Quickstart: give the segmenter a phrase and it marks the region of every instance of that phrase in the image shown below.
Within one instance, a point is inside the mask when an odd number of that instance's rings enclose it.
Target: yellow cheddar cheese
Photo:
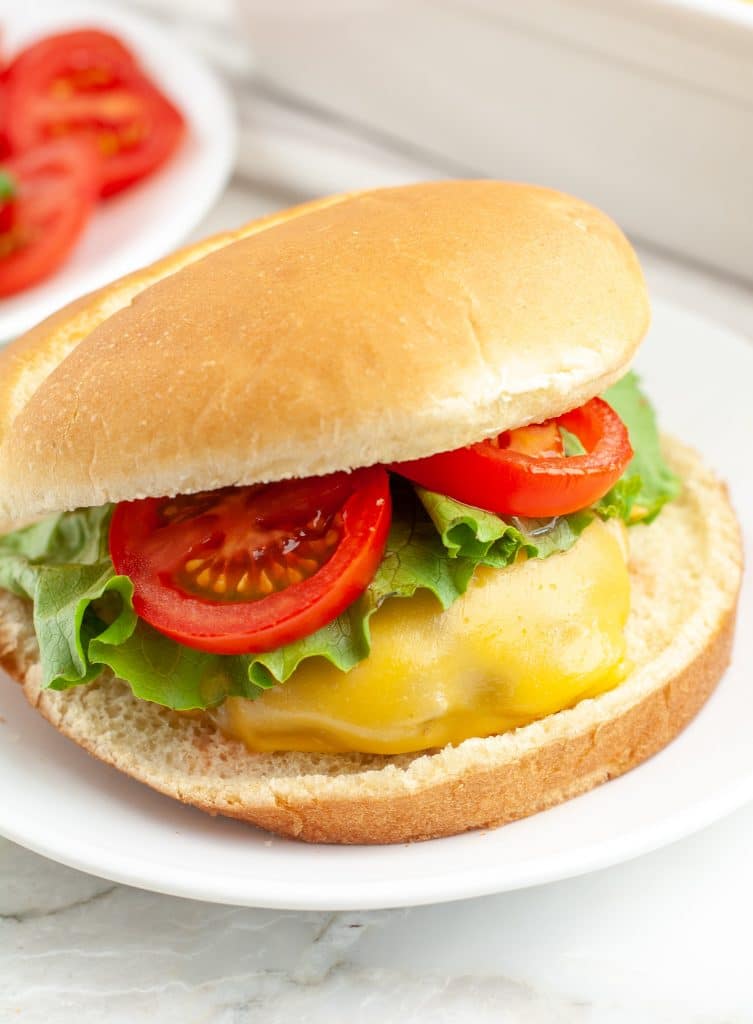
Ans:
[[[386,602],[372,619],[372,649],[368,658],[346,674],[319,658],[304,662],[287,682],[270,690],[254,701],[231,697],[214,714],[222,729],[256,751],[370,752],[388,754],[419,751],[503,732],[550,714],[615,687],[626,674],[624,629],[629,612],[629,581],[622,528],[596,520],[569,551],[544,559],[523,561],[502,570],[478,568],[466,594],[445,612],[428,592]]]

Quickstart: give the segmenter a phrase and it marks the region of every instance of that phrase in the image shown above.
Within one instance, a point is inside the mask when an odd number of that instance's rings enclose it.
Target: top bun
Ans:
[[[563,413],[600,392],[624,372],[648,326],[649,308],[641,270],[628,241],[610,218],[580,200],[543,188],[488,180],[427,183],[338,196],[301,206],[183,250],[64,308],[0,354],[0,516],[14,521],[73,507],[310,475],[426,456]]]

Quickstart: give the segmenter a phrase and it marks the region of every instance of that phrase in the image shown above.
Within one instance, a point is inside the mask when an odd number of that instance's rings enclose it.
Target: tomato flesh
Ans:
[[[263,652],[308,635],[334,619],[366,589],[382,558],[392,515],[387,471],[378,467],[346,474],[215,491],[169,499],[149,499],[121,503],[114,511],[110,533],[110,551],[116,571],[132,579],[136,613],[158,630],[188,646],[223,654]]]
[[[496,439],[490,442],[499,448],[537,457],[552,456],[558,457],[564,455],[564,446],[561,433],[556,421],[548,421],[542,424],[534,424],[503,433]]]
[[[73,136],[86,139],[98,153],[100,165],[100,195],[109,196],[131,185],[161,165],[174,151],[183,136],[184,122],[178,110],[141,71],[130,51],[116,37],[94,30],[80,30],[48,37],[29,47],[16,57],[5,73],[5,136],[12,152],[22,152],[48,139]]]
[[[514,430],[466,448],[395,465],[394,470],[420,485],[463,502],[498,514],[540,517],[568,514],[587,507],[605,494],[624,472],[633,454],[626,428],[615,411],[603,400],[594,398],[582,406],[544,424]],[[560,435],[559,443],[553,441],[553,432],[561,427],[575,435],[585,449],[585,454],[565,457]]]
[[[97,168],[96,159],[86,144],[71,139],[52,142],[3,162],[0,168],[0,176],[12,182],[12,190],[0,204],[0,297],[6,297],[36,283],[48,275],[62,263],[78,240],[92,213],[97,196]]]

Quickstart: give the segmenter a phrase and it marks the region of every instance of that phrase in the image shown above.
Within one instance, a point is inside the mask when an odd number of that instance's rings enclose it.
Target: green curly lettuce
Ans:
[[[540,519],[515,516],[505,518],[478,509],[417,486],[416,492],[440,536],[447,556],[471,559],[476,563],[496,568],[503,568],[511,564],[522,550],[530,558],[541,558],[570,548],[593,518],[593,513],[588,510],[570,515]]]
[[[681,487],[679,478],[670,469],[663,457],[655,413],[650,402],[641,389],[637,375],[631,371],[605,392],[603,397],[619,415],[627,427],[634,455],[624,474],[617,483],[596,505],[599,514],[607,518],[617,516],[630,523],[653,521],[667,502],[677,497]]]

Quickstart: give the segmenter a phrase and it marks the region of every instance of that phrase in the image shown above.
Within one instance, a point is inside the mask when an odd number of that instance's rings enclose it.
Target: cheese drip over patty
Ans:
[[[321,659],[306,660],[285,684],[272,688],[257,699],[229,698],[213,715],[223,731],[243,741],[253,751],[357,752],[391,754],[421,751],[507,731],[553,713],[615,687],[626,675],[624,630],[629,610],[629,583],[624,526],[595,520],[568,552],[519,562],[505,569],[478,568],[465,595],[444,612],[429,592],[418,592],[413,598],[388,600],[373,618],[371,655],[346,674]]]

